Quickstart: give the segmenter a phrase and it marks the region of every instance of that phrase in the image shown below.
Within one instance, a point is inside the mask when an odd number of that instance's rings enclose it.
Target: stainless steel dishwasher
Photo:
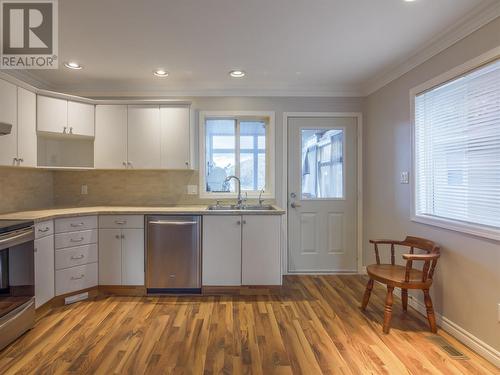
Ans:
[[[146,217],[147,226],[146,241],[146,286],[148,294],[161,293],[201,293],[201,216],[176,216],[156,215]]]

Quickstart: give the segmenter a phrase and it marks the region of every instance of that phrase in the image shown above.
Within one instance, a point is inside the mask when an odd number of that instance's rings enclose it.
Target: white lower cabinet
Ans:
[[[144,285],[144,229],[123,229],[122,232],[123,236],[122,241],[122,285]]]
[[[281,217],[276,215],[210,216],[206,215],[203,219],[203,263],[202,278],[204,286],[269,285],[281,285],[280,247]]]
[[[123,215],[119,216],[113,215],[100,216],[99,223],[99,285],[129,285],[140,286],[144,285],[144,217],[141,215]],[[133,225],[140,228],[132,228]]]
[[[55,281],[54,256],[54,234],[49,234],[44,237],[38,238],[34,241],[35,255],[34,253],[35,269],[35,307],[38,308],[53,298],[55,295],[54,285]],[[35,232],[36,230],[45,226],[41,223],[36,225]]]
[[[242,285],[281,285],[282,281],[281,279],[280,244],[281,217],[274,215],[243,215],[242,244]]]
[[[121,285],[121,274],[122,252],[121,229],[99,229],[99,285]]]
[[[56,271],[56,295],[60,295],[97,286],[98,274],[98,263],[92,263],[64,269]]]
[[[55,257],[53,264],[55,263],[55,291],[58,296],[63,294],[75,292],[97,286],[98,284],[97,241],[97,216],[85,216],[55,219],[54,228],[55,233],[54,237]]]
[[[204,286],[236,286],[241,285],[241,216],[211,216],[205,215],[203,218],[203,242],[202,277],[202,282]]]

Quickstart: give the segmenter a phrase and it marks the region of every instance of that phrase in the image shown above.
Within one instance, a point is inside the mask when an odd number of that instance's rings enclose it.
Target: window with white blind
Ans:
[[[489,237],[500,238],[500,60],[495,60],[459,76],[415,94],[414,99],[415,120],[414,137],[414,157],[415,179],[414,218],[428,219],[431,223],[476,234],[489,234]]]

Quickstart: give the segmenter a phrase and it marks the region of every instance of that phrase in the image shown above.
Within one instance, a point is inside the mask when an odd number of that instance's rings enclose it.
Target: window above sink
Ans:
[[[258,197],[263,189],[262,197],[266,199],[274,199],[274,112],[241,111],[239,112],[201,111],[200,119],[200,197],[207,198],[237,198],[237,187],[234,179],[226,181],[227,177],[234,175],[241,180],[241,188],[242,194],[252,198]]]

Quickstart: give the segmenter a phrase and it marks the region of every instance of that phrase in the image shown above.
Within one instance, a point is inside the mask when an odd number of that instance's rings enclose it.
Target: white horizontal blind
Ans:
[[[415,99],[415,150],[416,192],[415,207],[417,215],[427,215],[497,228],[500,228],[500,60],[496,60],[456,79],[417,95]]]

